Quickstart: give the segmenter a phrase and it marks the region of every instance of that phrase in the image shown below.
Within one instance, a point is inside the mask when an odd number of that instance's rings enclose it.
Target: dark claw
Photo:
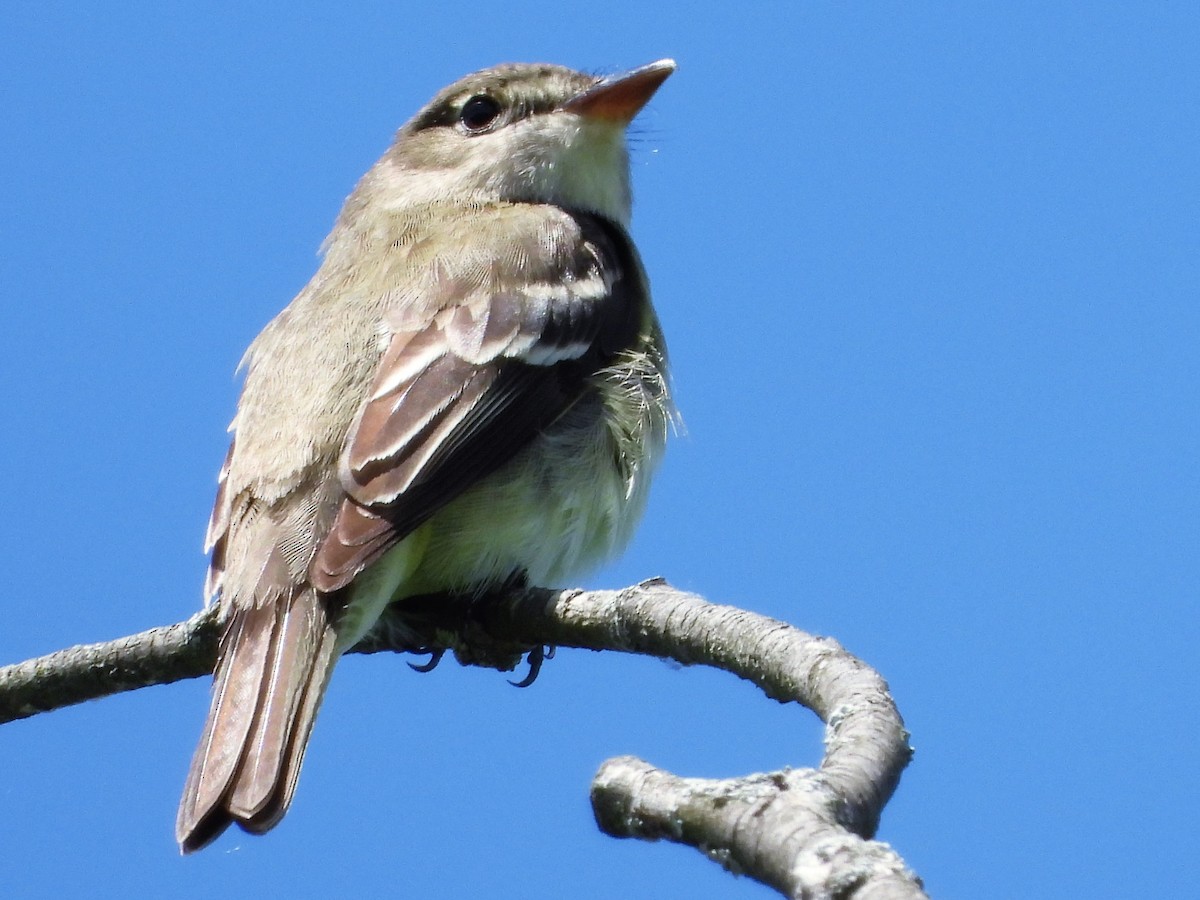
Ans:
[[[518,688],[524,688],[534,684],[539,674],[544,660],[554,656],[554,648],[538,647],[528,653],[527,660],[530,668],[528,673],[520,682],[509,680],[509,683]]]
[[[423,664],[415,664],[408,662],[407,664],[410,668],[419,673],[427,673],[433,671],[441,661],[447,650],[442,648],[427,651],[430,655],[429,661]]]

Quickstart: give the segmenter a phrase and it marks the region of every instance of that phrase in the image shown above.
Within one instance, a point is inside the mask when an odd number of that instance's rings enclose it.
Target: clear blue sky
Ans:
[[[232,372],[247,342],[306,281],[341,201],[404,120],[447,81],[493,62],[547,60],[606,72],[672,55],[680,64],[636,129],[634,225],[669,338],[687,434],[674,442],[634,547],[588,583],[612,587],[650,576],[838,638],[888,678],[918,750],[880,829],[940,897],[1181,897],[1193,884],[1197,801],[1200,455],[1200,15],[1192,3],[815,3],[654,7],[642,3],[476,4],[370,4],[225,7],[202,14],[163,4],[6,3],[0,30],[0,371],[5,415],[0,560],[7,584],[0,662],[183,619],[200,604],[202,534],[238,388]],[[346,660],[333,680],[291,816],[265,840],[232,834],[201,855],[181,860],[171,840],[175,803],[208,700],[204,681],[160,687],[5,726],[0,731],[0,894],[17,897],[362,895],[621,898],[770,897],[762,886],[730,878],[690,849],[608,840],[594,830],[586,792],[602,759],[630,752],[686,775],[726,775],[817,761],[821,732],[806,710],[777,706],[728,676],[612,654],[561,652],[531,690],[516,691],[498,674],[448,665],[419,677],[399,657]]]

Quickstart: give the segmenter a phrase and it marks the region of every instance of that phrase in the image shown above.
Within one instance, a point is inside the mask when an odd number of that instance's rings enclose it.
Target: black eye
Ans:
[[[490,96],[484,95],[477,95],[470,98],[464,105],[459,116],[459,121],[467,131],[475,133],[483,132],[495,123],[501,111],[500,104]]]

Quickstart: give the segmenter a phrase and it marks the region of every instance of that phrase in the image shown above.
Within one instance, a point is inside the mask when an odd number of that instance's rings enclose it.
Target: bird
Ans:
[[[640,256],[630,237],[631,195],[626,128],[677,66],[668,58],[606,78],[551,64],[505,64],[475,72],[442,89],[399,130],[393,143],[350,193],[325,243],[315,276],[252,342],[239,368],[246,372],[207,533],[206,604],[216,604],[222,625],[210,710],[185,781],[175,836],[184,854],[206,847],[231,825],[259,835],[278,825],[291,803],[315,718],[337,658],[367,635],[385,609],[408,598],[442,593],[477,594],[515,583],[556,585],[616,555],[631,539],[675,417],[664,340]]]

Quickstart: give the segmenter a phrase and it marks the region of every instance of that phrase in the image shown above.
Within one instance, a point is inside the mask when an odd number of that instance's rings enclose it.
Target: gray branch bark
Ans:
[[[770,699],[806,705],[826,722],[825,755],[818,766],[715,780],[682,778],[630,756],[607,760],[594,778],[591,795],[598,826],[611,836],[673,841],[694,847],[730,871],[764,882],[789,898],[865,900],[925,897],[920,881],[889,846],[872,840],[882,811],[911,755],[904,726],[882,678],[831,639],[814,637],[784,623],[732,607],[715,605],[654,580],[618,591],[519,591],[482,600],[450,597],[422,598],[393,610],[354,652],[452,650],[460,663],[512,670],[531,649],[553,646],[640,653],[723,669],[755,683]],[[215,660],[219,631],[215,611],[208,610],[184,622],[109,642],[75,647],[0,669],[0,723],[121,692],[210,674]]]

